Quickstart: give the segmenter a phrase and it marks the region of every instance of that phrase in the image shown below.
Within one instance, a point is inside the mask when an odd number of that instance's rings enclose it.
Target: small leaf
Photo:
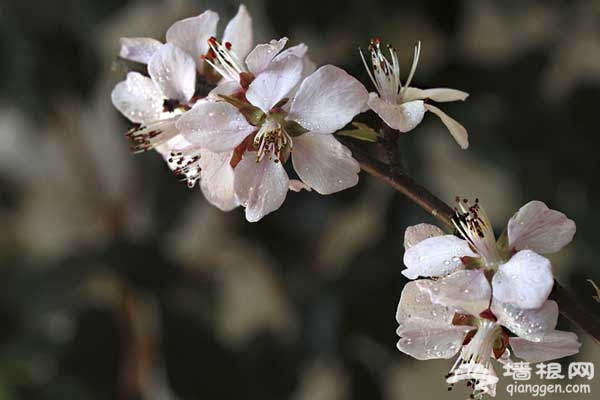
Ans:
[[[290,120],[287,120],[283,122],[283,127],[286,132],[292,137],[296,137],[308,132],[308,130],[303,127],[298,123],[294,121]]]
[[[359,140],[371,142],[377,142],[378,133],[367,125],[363,123],[357,122],[353,122],[352,125],[358,129],[350,130],[345,130],[337,132],[338,135],[346,136],[354,138]]]
[[[250,104],[245,101],[232,96],[220,94],[219,96],[225,101],[237,108],[244,116],[249,123],[255,126],[259,125],[263,121],[265,117],[265,113],[258,108]]]

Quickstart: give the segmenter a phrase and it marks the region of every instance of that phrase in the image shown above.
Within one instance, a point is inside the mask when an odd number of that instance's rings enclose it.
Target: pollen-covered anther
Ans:
[[[285,162],[287,157],[291,151],[293,144],[291,137],[281,126],[278,122],[268,119],[254,137],[253,143],[257,150],[256,161],[259,162],[265,157],[275,162]]]
[[[455,214],[452,221],[457,230],[464,239],[468,241],[472,248],[484,258],[488,263],[493,264],[498,263],[501,258],[497,247],[494,232],[489,218],[479,203],[479,199],[475,199],[475,203],[470,203],[468,199],[463,199],[456,196],[457,207],[455,207]]]
[[[207,54],[203,58],[212,68],[225,78],[232,81],[239,81],[239,75],[244,72],[247,72],[243,64],[232,49],[232,45],[230,42],[220,43],[215,37],[211,37],[207,42],[209,47]]]
[[[190,188],[194,187],[196,183],[200,178],[201,169],[199,164],[200,156],[199,154],[191,155],[187,155],[182,152],[176,152],[171,152],[167,161],[175,176],[181,180],[186,182],[188,187]]]

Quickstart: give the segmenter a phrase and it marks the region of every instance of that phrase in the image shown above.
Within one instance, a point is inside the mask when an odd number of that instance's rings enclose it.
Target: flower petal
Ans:
[[[404,245],[405,249],[407,249],[426,239],[437,236],[441,236],[445,234],[440,228],[434,225],[423,223],[421,223],[416,225],[408,227],[405,232],[404,241]]]
[[[403,97],[404,102],[415,100],[420,100],[429,99],[438,102],[464,101],[470,95],[467,93],[459,90],[447,88],[442,88],[422,89],[411,87],[405,89]]]
[[[310,187],[301,181],[296,179],[290,179],[289,184],[289,190],[296,192],[301,192],[302,190],[311,191],[312,191],[311,187]]]
[[[412,101],[401,104],[391,104],[382,99],[376,93],[371,93],[368,102],[368,106],[390,127],[401,132],[407,132],[413,129],[422,121],[425,111],[424,105],[423,101],[419,100]]]
[[[301,180],[320,194],[331,194],[352,187],[358,183],[358,174],[360,170],[360,164],[353,158],[349,149],[343,145],[331,134],[319,134],[307,133],[293,138],[293,146],[292,159],[294,168]]]
[[[232,49],[236,55],[240,60],[246,57],[252,48],[253,42],[252,19],[245,6],[243,4],[239,6],[237,14],[230,20],[225,29],[222,42],[227,43],[228,42],[232,44]]]
[[[137,37],[132,38],[124,37],[120,39],[120,44],[121,46],[119,55],[123,58],[145,64],[149,62],[153,54],[162,46],[161,42],[153,38]]]
[[[415,279],[419,276],[428,277],[436,277],[443,276],[456,270],[462,266],[461,256],[478,257],[478,255],[471,250],[467,242],[452,235],[444,235],[430,238],[422,241],[406,250],[404,257],[404,263],[407,268],[401,273],[410,279]]]
[[[397,349],[419,360],[440,359],[449,359],[456,355],[460,349],[465,337],[466,333],[474,328],[467,328],[464,326],[452,326],[445,329],[427,329],[407,331],[402,333],[402,336],[397,343]]]
[[[204,195],[209,202],[223,211],[229,211],[240,205],[235,196],[234,185],[234,171],[230,164],[232,154],[228,152],[218,153],[203,151],[200,159],[201,175],[200,187]]]
[[[277,40],[273,40],[267,44],[259,44],[249,53],[245,60],[246,66],[248,67],[248,71],[256,75],[257,75],[269,66],[274,57],[284,48],[288,40],[287,36]]]
[[[474,270],[460,270],[435,281],[422,279],[416,281],[418,286],[424,291],[428,292],[433,303],[464,311],[471,315],[477,316],[489,307],[491,296],[491,289],[489,284],[482,269],[476,269]]]
[[[399,335],[405,331],[419,329],[435,329],[433,328],[446,329],[451,327],[455,312],[449,308],[445,306],[437,304],[433,304],[428,293],[420,288],[416,281],[411,281],[406,284],[402,291],[396,314],[396,319],[399,325],[397,332]]]
[[[530,341],[526,339],[518,337],[513,337],[509,338],[509,342],[514,354],[518,357],[531,363],[537,363],[557,359],[578,353],[581,345],[574,333],[561,331],[553,331],[546,335],[538,342]]]
[[[270,111],[272,107],[286,97],[290,92],[299,82],[302,75],[303,63],[301,58],[290,56],[279,61],[275,61],[269,65],[269,67],[259,74],[256,77],[249,86],[246,93],[246,97],[249,102],[263,110],[265,113]]]
[[[208,150],[215,152],[223,152],[232,150],[244,140],[247,136],[257,129],[248,123],[242,114],[233,106],[225,102],[215,102],[203,101],[198,103],[189,111],[183,114],[178,121],[177,126],[181,133],[188,141]]]
[[[197,65],[199,71],[203,71],[204,60],[200,57],[208,52],[208,40],[216,35],[216,29],[219,18],[218,14],[210,10],[208,10],[195,17],[186,18],[176,22],[166,31],[166,41],[182,49],[189,54]]]
[[[448,129],[451,134],[462,149],[467,149],[469,145],[468,140],[468,134],[466,130],[462,125],[438,108],[430,104],[425,104],[425,109],[437,115]]]
[[[516,250],[529,249],[541,254],[547,254],[556,252],[571,242],[576,230],[575,223],[564,214],[558,211],[550,209],[542,201],[531,201],[520,208],[514,216],[509,221],[507,230],[509,241],[509,247]]]
[[[136,72],[129,72],[125,81],[122,81],[116,84],[111,94],[111,99],[114,106],[125,116],[134,123],[147,123],[160,120],[163,109],[163,103],[164,99],[160,91],[151,79]]]
[[[492,300],[491,310],[498,319],[498,323],[504,326],[517,335],[523,338],[534,341],[540,339],[549,332],[554,330],[556,326],[558,317],[558,306],[556,302],[549,300],[545,302],[541,308],[529,310],[523,310],[506,303],[502,303],[496,300]]]
[[[293,56],[301,58],[305,56],[308,50],[308,46],[304,43],[300,43],[300,44],[290,47],[287,49],[282,51],[274,57],[273,61],[277,61],[290,56]]]
[[[245,211],[246,219],[250,222],[255,222],[261,219],[265,215],[278,209],[284,203],[289,186],[289,179],[285,170],[280,162],[275,162],[265,157],[259,162],[256,162],[256,152],[245,154],[240,162],[235,168],[235,173],[234,184],[236,194],[241,204],[246,207]]]
[[[547,299],[553,286],[553,278],[550,261],[534,252],[529,250],[524,250],[513,255],[509,261],[501,265],[498,270],[494,275],[492,279],[493,296],[501,302],[510,304],[523,309],[533,309],[541,307]]]
[[[186,102],[190,100],[194,93],[195,87],[196,71],[194,61],[191,56],[178,47],[167,43],[157,50],[152,57],[148,65],[148,71],[151,78],[161,90],[166,98]]]
[[[418,359],[448,358],[459,352],[465,334],[474,327],[460,326],[453,326],[452,322],[455,312],[444,306],[432,304],[428,295],[420,290],[415,282],[409,282],[404,286],[396,315],[399,326],[396,333],[401,337],[397,344],[398,349]]]
[[[368,93],[362,84],[343,70],[332,65],[325,65],[307,77],[301,84],[291,104],[288,119],[295,120],[306,129],[314,133],[332,133],[346,125],[357,114],[361,111],[368,97]]]

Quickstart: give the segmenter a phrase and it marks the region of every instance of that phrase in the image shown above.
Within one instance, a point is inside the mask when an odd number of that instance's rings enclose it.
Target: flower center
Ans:
[[[380,96],[387,102],[391,104],[402,104],[404,93],[409,86],[415,73],[420,53],[420,42],[415,46],[412,66],[408,77],[403,87],[400,78],[400,69],[397,54],[395,49],[389,45],[387,46],[390,56],[389,60],[382,52],[379,38],[374,38],[371,42],[368,48],[371,56],[371,66],[370,68],[361,49],[359,49],[362,60],[368,74]]]
[[[253,143],[257,150],[256,162],[260,162],[265,157],[275,162],[286,161],[292,149],[293,145],[291,136],[287,133],[282,124],[282,114],[268,114],[260,128],[254,137]]]
[[[486,319],[479,319],[479,328],[468,344],[463,347],[459,356],[446,378],[447,382],[452,385],[457,382],[463,380],[467,380],[467,386],[473,388],[473,398],[480,398],[484,395],[495,391],[495,384],[498,380],[491,364],[491,356],[496,340],[502,332],[501,327],[493,321]]]
[[[455,209],[455,215],[452,221],[454,225],[463,238],[468,241],[471,246],[485,261],[486,267],[493,268],[497,267],[498,263],[502,261],[500,253],[497,248],[495,236],[489,219],[483,208],[479,205],[479,201],[477,198],[474,204],[469,204],[468,200],[457,197],[456,201],[458,205]]]

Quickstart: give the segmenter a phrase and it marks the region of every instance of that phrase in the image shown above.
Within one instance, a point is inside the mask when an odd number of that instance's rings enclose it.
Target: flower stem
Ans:
[[[405,171],[393,173],[390,166],[370,156],[349,140],[338,137],[352,152],[354,157],[360,164],[362,170],[384,182],[407,197],[447,227],[454,230],[451,220],[455,212],[450,206],[408,176]],[[550,297],[558,303],[561,314],[588,334],[598,343],[600,343],[600,317],[586,308],[573,297],[556,279]],[[390,160],[397,160],[400,154],[394,154],[390,157],[389,151],[399,153],[399,147],[394,148],[390,147],[385,148]]]

